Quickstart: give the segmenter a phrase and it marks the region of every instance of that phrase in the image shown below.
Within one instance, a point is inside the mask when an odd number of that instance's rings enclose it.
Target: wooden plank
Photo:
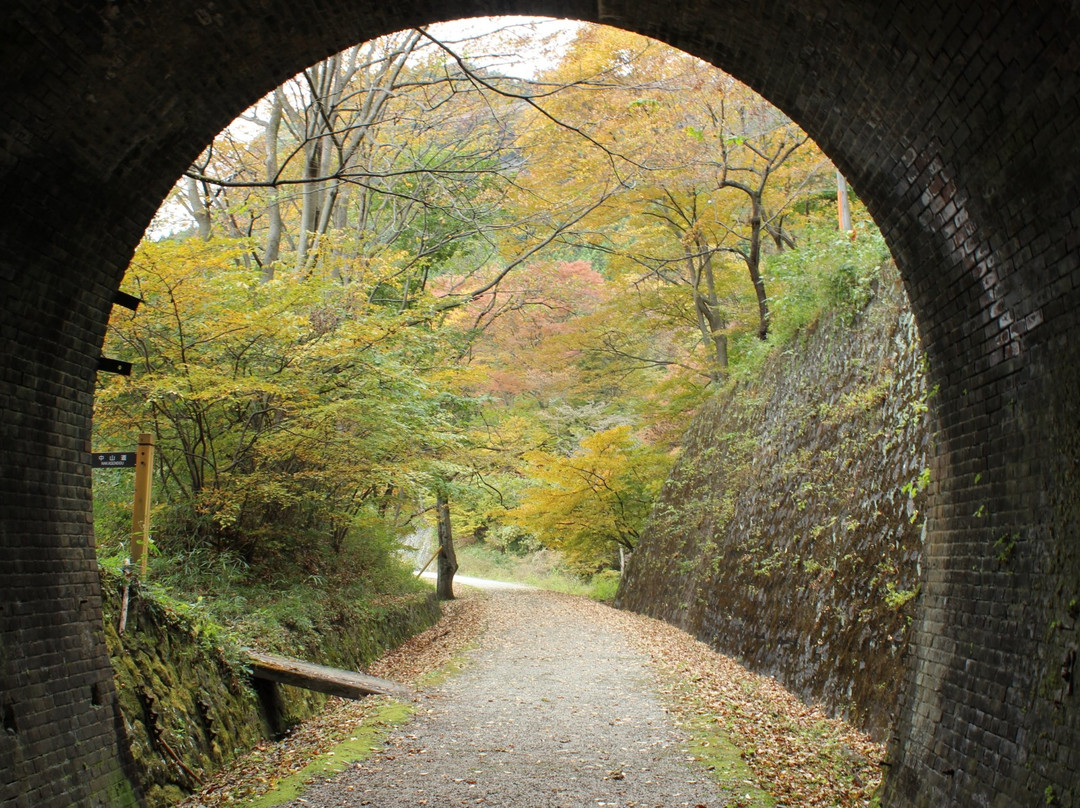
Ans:
[[[248,651],[252,674],[258,678],[352,699],[358,699],[368,695],[385,695],[404,700],[411,700],[416,694],[409,688],[395,682],[360,673],[264,653]]]
[[[416,577],[421,577],[427,569],[433,560],[442,552],[442,548],[438,547],[423,566],[416,574]]]

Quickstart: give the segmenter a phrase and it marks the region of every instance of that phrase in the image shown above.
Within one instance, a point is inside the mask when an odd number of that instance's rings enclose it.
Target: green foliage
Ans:
[[[916,496],[929,486],[931,472],[929,467],[922,470],[917,477],[902,486],[901,491],[911,497]]]
[[[898,589],[894,583],[888,582],[886,586],[885,603],[891,609],[897,610],[902,608],[917,597],[919,593],[919,587],[909,590]]]
[[[156,577],[148,585],[158,598],[171,604],[178,611],[198,613],[217,624],[228,626],[231,634],[243,644],[281,653],[320,654],[319,639],[333,636],[342,620],[358,627],[378,621],[382,602],[426,592],[427,588],[395,554],[397,543],[370,536],[350,536],[340,553],[326,548],[314,574],[299,570],[280,570],[269,579],[264,575],[253,576],[241,565],[229,566],[228,557],[205,549],[195,557],[206,562],[201,566],[190,563],[191,555],[164,556],[154,570]],[[361,656],[371,657],[378,647],[360,632],[349,639]]]
[[[873,296],[875,283],[879,282],[882,266],[891,259],[878,231],[874,228],[865,230],[847,246],[841,241],[833,243],[834,264],[832,272],[826,275],[825,285],[829,301],[845,321],[850,323],[866,306]]]
[[[145,299],[136,316],[121,312],[111,322],[107,352],[134,362],[133,376],[103,378],[96,401],[96,442],[107,445],[130,443],[139,431],[154,431],[158,452],[157,543],[176,558],[204,559],[210,550],[227,565],[239,563],[262,569],[303,567],[316,574],[327,547],[339,554],[350,535],[371,536],[391,500],[423,484],[429,473],[417,452],[435,452],[456,440],[444,396],[430,387],[415,367],[430,360],[433,345],[419,329],[405,327],[400,314],[366,303],[355,287],[316,277],[285,276],[266,283],[236,260],[239,244],[190,242],[143,244],[126,280]],[[120,485],[102,477],[99,498],[99,528],[107,539],[118,532],[114,492]]]
[[[95,537],[99,556],[119,559],[121,564],[127,554],[132,525],[132,504],[134,496],[134,475],[131,469],[106,469],[93,470],[93,505]]]
[[[604,602],[613,602],[617,593],[621,577],[618,570],[603,570],[591,577],[589,597]]]
[[[485,546],[505,554],[522,555],[540,550],[542,546],[533,534],[517,525],[496,522],[489,527],[484,527],[479,537]]]
[[[882,269],[892,260],[880,232],[865,215],[857,224],[854,237],[836,231],[834,226],[811,224],[803,233],[798,247],[769,257],[768,272],[776,290],[773,300],[777,326],[790,333],[816,318],[824,307],[837,311],[842,320],[850,325],[873,297],[875,285],[881,282]]]
[[[1017,532],[1012,534],[1004,534],[997,539],[994,544],[995,557],[1000,565],[1006,565],[1011,561],[1014,555],[1019,537]]]

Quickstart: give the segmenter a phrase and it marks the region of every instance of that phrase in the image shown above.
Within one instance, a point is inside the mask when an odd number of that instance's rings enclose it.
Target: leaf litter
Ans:
[[[770,795],[776,808],[822,808],[871,806],[879,786],[885,747],[842,720],[830,718],[818,707],[804,703],[773,678],[757,674],[672,625],[648,617],[585,601],[585,608],[620,627],[632,646],[649,657],[659,675],[660,686],[673,712],[696,735],[704,725],[730,742],[753,774],[756,786]],[[730,806],[751,805],[734,798]]]
[[[754,673],[677,628],[649,617],[617,610],[581,597],[548,593],[579,611],[584,619],[618,630],[632,648],[651,661],[665,706],[691,735],[688,758],[710,765],[714,746],[728,745],[747,768],[734,777],[750,776],[746,783],[731,779],[733,769],[713,774],[729,791],[726,808],[748,808],[757,806],[862,808],[871,805],[880,781],[884,747],[842,721],[829,718],[819,708],[803,703],[772,678]],[[330,699],[324,712],[295,728],[281,741],[263,743],[211,779],[202,791],[183,803],[184,808],[210,808],[248,803],[335,748],[362,724],[374,720],[386,698],[374,697],[360,701]],[[423,688],[442,672],[453,670],[463,651],[475,643],[495,618],[487,595],[468,590],[465,597],[444,604],[444,618],[371,665],[367,673]],[[623,772],[611,770],[605,779],[617,780]]]
[[[280,740],[264,741],[210,778],[201,790],[180,804],[180,808],[213,808],[248,804],[275,790],[282,781],[302,771],[317,760],[333,754],[336,747],[350,738],[357,728],[377,720],[380,712],[391,699],[373,695],[360,701],[331,697],[323,711],[293,728]],[[414,636],[373,663],[366,673],[419,688],[423,679],[452,664],[455,658],[483,632],[488,612],[486,599],[478,593],[468,592],[466,596],[442,605],[443,616],[435,625]]]

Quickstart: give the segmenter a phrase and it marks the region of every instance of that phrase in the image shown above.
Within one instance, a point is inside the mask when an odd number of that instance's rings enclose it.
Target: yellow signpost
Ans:
[[[137,569],[139,576],[145,576],[147,571],[153,462],[154,458],[154,436],[150,433],[140,433],[135,468],[135,486],[130,547],[130,557],[133,568]]]

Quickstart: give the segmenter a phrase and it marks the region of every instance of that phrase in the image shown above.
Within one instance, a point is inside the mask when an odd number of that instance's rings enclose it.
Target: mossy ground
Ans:
[[[281,730],[315,714],[326,702],[326,697],[297,688],[279,687],[273,706],[259,701],[244,666],[245,656],[233,632],[213,622],[200,603],[192,606],[149,587],[133,587],[125,634],[117,632],[122,579],[102,569],[106,637],[115,675],[117,699],[134,761],[134,773],[149,808],[173,805],[202,786],[215,771]],[[355,670],[433,623],[439,613],[437,604],[423,592],[326,612],[305,632],[296,631],[292,642],[301,649],[298,655]]]
[[[444,682],[460,673],[468,667],[470,663],[468,652],[476,648],[479,643],[473,642],[464,646],[453,655],[450,660],[440,667],[425,674],[417,680],[416,685],[418,689],[427,689],[438,686]]]
[[[758,785],[751,771],[741,756],[741,751],[727,735],[703,718],[697,718],[686,723],[684,727],[692,736],[688,749],[710,772],[713,779],[730,793],[726,808],[774,808],[777,801]]]
[[[394,728],[408,721],[413,712],[413,705],[393,700],[385,700],[375,708],[371,714],[354,727],[341,729],[341,738],[331,749],[318,756],[298,772],[276,782],[271,789],[262,795],[239,804],[251,808],[270,808],[290,802],[303,794],[305,789],[314,781],[332,777],[354,764],[362,761],[378,750],[379,746]]]
[[[743,757],[742,750],[723,726],[721,717],[710,712],[701,700],[695,698],[692,690],[686,682],[672,678],[670,682],[671,689],[667,690],[669,705],[678,717],[679,724],[689,737],[687,744],[689,754],[707,769],[712,779],[730,794],[725,808],[775,808],[776,800],[763,788]]]

